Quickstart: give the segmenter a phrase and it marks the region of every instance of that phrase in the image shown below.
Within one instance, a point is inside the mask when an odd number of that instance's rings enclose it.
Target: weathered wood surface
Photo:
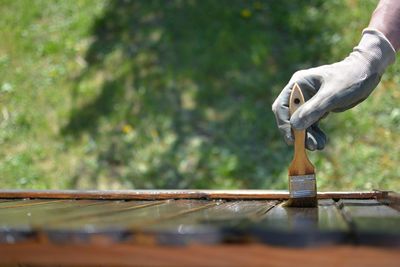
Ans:
[[[0,190],[0,199],[11,198],[25,198],[48,199],[93,199],[97,200],[101,199],[128,200],[154,200],[177,199],[237,199],[239,200],[248,199],[285,200],[289,198],[289,194],[287,191],[273,190],[114,190],[106,190],[102,191],[98,190]],[[318,192],[318,199],[368,199],[382,197],[386,193],[381,191],[362,191],[358,192]]]

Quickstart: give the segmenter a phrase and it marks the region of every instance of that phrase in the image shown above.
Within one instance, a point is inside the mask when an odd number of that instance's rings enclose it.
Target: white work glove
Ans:
[[[320,150],[324,148],[326,141],[326,136],[317,125],[320,119],[325,116],[330,112],[340,112],[352,108],[367,98],[380,81],[381,77],[388,65],[394,63],[395,59],[395,51],[393,47],[382,33],[373,29],[364,29],[360,44],[354,48],[352,53],[342,61],[329,65],[325,65],[318,67],[299,71],[295,73],[272,105],[272,109],[275,115],[278,126],[288,144],[293,144],[294,138],[291,130],[291,126],[296,129],[307,129],[306,146],[309,150]],[[289,98],[292,89],[295,83],[298,83],[304,95],[306,102],[289,119]]]

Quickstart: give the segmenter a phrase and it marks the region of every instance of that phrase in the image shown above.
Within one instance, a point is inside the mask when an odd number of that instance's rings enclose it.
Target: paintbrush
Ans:
[[[298,130],[291,128],[294,135],[294,157],[288,169],[289,179],[289,187],[290,199],[283,205],[289,207],[317,207],[317,196],[316,183],[315,168],[308,158],[305,150],[306,132],[305,130]],[[298,84],[296,82],[290,95],[289,108],[290,116],[305,102],[304,97]]]

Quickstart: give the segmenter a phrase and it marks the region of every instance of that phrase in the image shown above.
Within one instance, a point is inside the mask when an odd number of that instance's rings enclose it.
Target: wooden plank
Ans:
[[[84,243],[101,237],[102,241],[112,242],[119,241],[131,233],[136,234],[151,225],[159,225],[170,221],[169,226],[173,228],[175,232],[158,231],[156,235],[154,231],[150,235],[158,239],[157,243],[163,243],[163,238],[169,237],[168,242],[183,243],[195,241],[199,243],[211,243],[220,242],[223,238],[219,232],[220,228],[210,227],[211,222],[216,219],[221,223],[229,221],[232,223],[234,218],[254,218],[263,214],[271,207],[266,201],[239,201],[232,203],[224,203],[220,201],[187,200],[167,201],[114,201],[65,200],[42,206],[38,205],[23,206],[13,209],[0,210],[0,224],[5,231],[7,238],[3,238],[3,242],[14,242],[21,241],[21,238],[15,238],[28,231],[25,236],[32,238],[38,238],[37,230],[52,242],[61,243],[75,242]],[[197,227],[182,228],[181,225],[185,222],[192,225],[197,223]],[[171,238],[171,234],[178,238]],[[217,207],[209,210],[208,207]],[[201,212],[206,209],[209,212]],[[145,236],[141,235],[140,240]],[[138,211],[139,207],[143,210]]]
[[[62,222],[67,223],[67,222],[81,219],[100,216],[104,214],[110,215],[132,209],[140,208],[145,204],[145,206],[154,205],[160,202],[155,201],[133,201],[128,202],[122,201],[106,201],[102,200],[98,201],[90,200],[58,200],[52,202],[46,201],[41,205],[34,201],[35,205],[19,205],[13,204],[14,208],[4,209],[0,209],[0,242],[13,243],[27,240],[28,239],[37,239],[39,232],[46,228],[53,223]],[[80,232],[84,232],[86,237],[87,229],[80,229],[77,234],[72,234],[71,237],[81,236]],[[120,235],[120,232],[116,233],[107,233],[114,235]],[[28,202],[32,204],[33,201]]]
[[[48,198],[65,199],[101,199],[146,200],[186,199],[222,199],[241,200],[248,199],[283,200],[288,199],[289,195],[287,191],[271,190],[113,190],[106,190],[102,191],[96,190],[0,190],[0,199],[15,198],[31,198],[44,199]],[[318,199],[346,199],[350,198],[367,199],[376,198],[385,193],[381,191],[367,191],[363,192],[318,192]]]
[[[327,267],[352,267],[356,266],[371,267],[381,266],[390,267],[398,267],[400,260],[400,254],[398,249],[382,249],[373,247],[357,246],[334,246],[303,249],[295,249],[280,247],[275,247],[257,244],[237,244],[206,246],[202,245],[178,247],[164,246],[149,246],[125,244],[118,244],[111,246],[97,245],[83,245],[55,246],[51,244],[40,244],[25,243],[21,244],[11,245],[0,244],[0,266],[118,266],[125,266],[156,267],[171,266],[182,267],[186,266],[217,267],[267,266],[272,267],[287,267],[291,266],[304,267],[322,266]]]
[[[254,200],[241,200],[239,201],[216,202],[217,204],[206,209],[202,209],[196,212],[183,215],[177,218],[173,218],[170,220],[155,224],[154,227],[168,227],[169,225],[184,224],[190,225],[197,224],[208,224],[212,225],[216,223],[223,223],[225,224],[235,220],[247,219],[253,221],[259,221],[267,212],[267,211],[276,205],[278,201]]]
[[[136,240],[145,238],[147,240],[149,239],[140,234],[140,229],[157,222],[166,220],[203,209],[211,206],[216,205],[216,201],[193,200],[168,200],[164,201],[142,201],[148,204],[137,205],[137,208],[130,208],[123,209],[119,207],[116,208],[118,212],[93,212],[88,216],[74,216],[67,219],[54,221],[46,225],[41,234],[52,242],[65,244],[74,243],[109,243],[120,242],[124,239]],[[128,201],[133,205],[141,201]],[[153,235],[151,242],[156,242]]]
[[[11,201],[0,208],[0,243],[16,243],[29,240],[36,239],[37,237],[36,231],[32,227],[38,222],[34,221],[38,219],[45,220],[56,213],[53,211],[56,209],[61,212],[65,212],[67,207],[72,207],[68,204],[74,201],[72,200],[19,200],[15,201]],[[100,201],[83,200],[85,201],[80,201],[79,205],[72,205],[75,207],[81,207],[85,205],[92,205]]]
[[[43,203],[45,204],[35,203],[37,205],[27,205],[17,206],[11,209],[0,209],[0,224],[5,224],[8,226],[16,226],[20,224],[28,224],[40,227],[44,224],[50,224],[60,222],[67,222],[93,217],[97,217],[103,215],[107,215],[134,209],[165,203],[165,201],[138,201],[92,200],[59,200],[57,201]]]
[[[331,244],[344,243],[349,241],[349,227],[339,212],[333,200],[318,200],[318,208],[289,208],[279,205],[270,210],[262,221],[256,225],[250,230],[255,238],[262,242],[275,245],[296,246],[313,246]]]
[[[244,225],[251,224],[261,220],[268,211],[277,204],[277,201],[267,201],[250,200],[246,201],[239,201],[217,202],[217,204],[204,209],[199,209],[196,211],[179,216],[156,222],[150,225],[140,229],[140,233],[148,238],[152,237],[157,240],[154,243],[166,245],[178,245],[198,243],[206,244],[212,244],[224,242],[241,242],[249,240],[249,236],[247,232],[240,231]]]
[[[377,245],[400,246],[400,212],[376,200],[363,200],[355,199],[353,200],[349,199],[347,200],[340,200],[338,204],[347,220],[352,224],[353,230],[358,243],[372,245]]]
[[[133,209],[115,214],[100,214],[96,216],[76,218],[72,220],[67,220],[49,225],[51,228],[66,229],[73,229],[80,228],[85,225],[89,225],[95,228],[108,228],[131,227],[140,227],[147,226],[150,224],[180,216],[190,212],[194,212],[200,209],[215,205],[217,205],[217,201],[191,200],[166,200],[168,201],[156,202],[160,205],[151,205],[142,209]],[[132,201],[132,203],[137,203],[137,201]],[[152,201],[147,203],[153,203]]]
[[[108,216],[112,216],[126,212],[129,212],[133,210],[164,204],[167,201],[102,201],[103,203],[94,207],[90,207],[84,208],[74,209],[67,213],[47,220],[46,225],[48,226],[73,223],[91,220],[92,219],[96,219]],[[81,199],[76,202],[82,201]]]
[[[0,226],[10,228],[23,228],[40,227],[52,220],[60,216],[63,217],[71,212],[75,210],[82,210],[93,209],[93,205],[99,205],[110,204],[106,201],[84,200],[77,201],[75,200],[59,200],[47,201],[27,200],[26,203],[19,204],[15,203],[7,207],[0,208]]]

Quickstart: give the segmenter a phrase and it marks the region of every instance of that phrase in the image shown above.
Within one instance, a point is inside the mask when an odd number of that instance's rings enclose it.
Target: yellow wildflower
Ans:
[[[249,18],[253,15],[252,14],[250,10],[246,8],[247,9],[243,9],[240,14],[242,18]]]
[[[133,127],[131,125],[127,124],[125,124],[124,126],[123,124],[122,131],[123,133],[128,134],[132,132],[133,131]]]

